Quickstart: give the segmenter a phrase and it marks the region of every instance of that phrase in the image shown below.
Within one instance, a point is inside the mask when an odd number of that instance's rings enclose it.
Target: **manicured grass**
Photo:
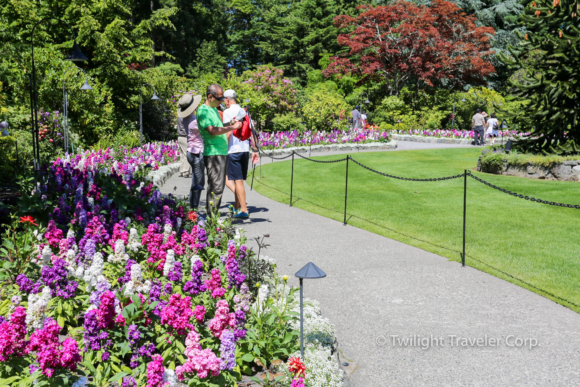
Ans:
[[[467,183],[467,215],[466,264],[487,272],[534,291],[580,313],[580,210],[544,205],[517,198],[493,189],[469,177]],[[434,182],[413,182],[384,177],[366,170],[350,161],[349,168],[347,219],[349,224],[435,253],[459,261],[461,261],[464,178]],[[475,167],[481,149],[466,148],[353,154],[354,159],[376,170],[394,175],[415,178],[432,178],[458,174]],[[297,158],[294,163],[293,206],[343,222],[346,163],[322,164]],[[517,193],[555,202],[580,204],[580,183],[538,180],[478,173],[471,171],[477,176],[491,183]],[[263,165],[260,179],[259,167],[255,172],[254,190],[282,203],[289,203],[291,161]],[[314,159],[331,160],[345,156],[321,156]]]

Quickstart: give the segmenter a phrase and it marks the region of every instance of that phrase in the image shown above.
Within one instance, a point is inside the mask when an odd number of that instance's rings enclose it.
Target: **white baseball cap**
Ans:
[[[225,97],[237,99],[237,94],[234,90],[230,89],[229,89],[225,91],[223,95]]]

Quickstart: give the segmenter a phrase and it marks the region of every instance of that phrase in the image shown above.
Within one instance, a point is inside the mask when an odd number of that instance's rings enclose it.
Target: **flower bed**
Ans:
[[[387,131],[391,134],[400,135],[406,135],[428,137],[442,138],[457,139],[465,139],[472,140],[474,137],[474,130],[465,130],[451,129],[447,130],[443,129],[436,129],[432,130],[426,129],[412,129],[408,130],[391,130]],[[515,131],[499,131],[499,137],[511,137],[525,135]]]
[[[333,130],[328,132],[322,131],[299,131],[297,130],[285,132],[263,132],[259,134],[260,145],[262,149],[282,149],[291,147],[315,145],[352,144],[361,144],[373,142],[377,142],[386,143],[390,141],[388,132],[379,130],[377,127],[370,127],[366,129],[352,130],[347,131]]]
[[[339,384],[340,372],[334,367],[313,365],[332,361],[328,350],[332,331],[328,324],[308,325],[307,343],[320,343],[320,350],[312,352],[311,371],[297,358],[290,357],[299,350],[295,290],[286,285],[287,277],[279,278],[271,261],[256,255],[244,245],[245,237],[226,220],[212,213],[204,223],[171,196],[163,197],[148,178],[158,182],[170,174],[178,155],[177,144],[147,144],[142,148],[84,152],[73,158],[58,159],[41,171],[38,185],[19,202],[19,210],[29,215],[15,219],[3,236],[0,309],[0,385],[95,386],[172,386],[181,383],[191,386],[234,386],[242,376],[279,368],[275,384],[282,386],[333,386]]]

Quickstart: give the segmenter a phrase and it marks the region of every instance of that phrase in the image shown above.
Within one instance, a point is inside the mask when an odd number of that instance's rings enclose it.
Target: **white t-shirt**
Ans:
[[[492,134],[494,126],[495,125],[497,124],[499,130],[499,124],[497,118],[489,118],[487,122],[488,126],[487,131],[488,134]]]
[[[232,134],[229,141],[228,148],[228,153],[235,153],[248,152],[250,151],[249,140],[242,141],[236,137]],[[241,106],[237,104],[233,104],[223,112],[223,122],[228,123],[237,116],[238,112],[241,108]]]

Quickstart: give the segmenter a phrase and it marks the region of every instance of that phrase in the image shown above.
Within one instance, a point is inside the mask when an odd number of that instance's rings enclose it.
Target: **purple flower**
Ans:
[[[128,329],[128,337],[131,348],[137,346],[139,342],[141,337],[141,333],[138,329],[137,325],[130,325]]]
[[[220,354],[223,361],[221,365],[221,370],[231,370],[235,367],[236,363],[235,358],[235,338],[233,333],[228,330],[224,330],[221,336]]]

